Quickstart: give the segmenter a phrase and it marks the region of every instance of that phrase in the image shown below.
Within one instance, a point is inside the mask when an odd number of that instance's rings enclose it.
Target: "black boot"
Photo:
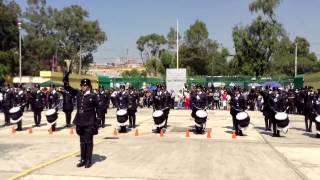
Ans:
[[[80,154],[81,158],[80,161],[77,165],[77,167],[81,167],[85,165],[86,163],[85,159],[86,161],[86,147],[84,143],[80,143],[80,148],[81,156]]]
[[[306,132],[308,132],[308,119],[309,118],[305,117],[305,124]]]
[[[89,143],[91,144],[86,144],[86,157],[85,168],[90,168],[92,164],[92,157],[93,147],[93,143]]]
[[[312,121],[310,119],[309,123],[308,132],[312,132]]]

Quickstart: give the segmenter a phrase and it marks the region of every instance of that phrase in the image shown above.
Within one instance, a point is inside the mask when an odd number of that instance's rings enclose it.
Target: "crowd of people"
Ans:
[[[25,89],[21,86],[11,87],[8,85],[0,90],[0,106],[4,114],[4,127],[11,124],[10,112],[13,107],[19,107],[21,112],[31,110],[34,114],[34,126],[37,127],[41,126],[41,113],[43,110],[60,109],[65,113],[66,127],[71,127],[73,123],[76,127],[77,134],[80,136],[81,154],[81,159],[78,167],[90,167],[93,147],[93,135],[97,134],[99,128],[104,128],[106,121],[105,116],[108,108],[125,109],[128,116],[129,122],[128,128],[136,128],[136,114],[138,107],[143,108],[153,108],[153,111],[161,111],[164,115],[164,129],[167,125],[170,109],[191,109],[191,116],[195,119],[197,110],[205,110],[229,109],[232,117],[234,131],[238,135],[244,135],[240,128],[236,117],[239,112],[243,112],[247,110],[253,111],[257,110],[262,112],[264,116],[266,131],[272,131],[275,137],[279,137],[275,116],[277,112],[283,112],[304,115],[306,132],[311,132],[313,122],[315,122],[317,131],[316,137],[320,139],[320,122],[315,120],[320,116],[320,91],[307,86],[302,89],[284,89],[267,87],[263,89],[258,89],[252,88],[248,90],[237,87],[229,89],[223,88],[206,88],[199,85],[193,86],[189,89],[185,88],[179,91],[176,96],[174,91],[168,91],[165,85],[157,85],[156,90],[141,89],[139,90],[135,89],[131,86],[127,86],[122,85],[118,88],[106,90],[102,87],[96,89],[92,89],[90,80],[86,79],[81,80],[80,88],[74,88],[69,86],[68,75],[64,79],[64,88],[58,88],[52,86],[49,88],[40,88],[39,84],[32,88]],[[15,122],[17,125],[17,131],[22,131],[22,117]],[[71,119],[71,115],[74,109],[76,109],[76,114],[72,123]],[[157,133],[161,130],[157,128]],[[56,126],[53,126],[53,132]]]

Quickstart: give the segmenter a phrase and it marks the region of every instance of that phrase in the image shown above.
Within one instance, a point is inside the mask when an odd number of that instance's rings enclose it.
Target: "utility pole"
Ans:
[[[176,47],[177,51],[176,49],[177,63],[176,61],[177,65],[177,69],[179,69],[179,34],[178,30],[179,32],[178,27],[179,23],[177,18],[176,36],[177,36],[176,39]]]
[[[20,81],[19,81],[21,85],[22,80],[22,76],[21,61],[21,57],[22,59],[21,54],[21,24],[23,23],[19,22],[18,21],[19,36],[19,77]]]
[[[80,50],[79,55],[79,73],[81,76],[81,71],[82,61],[81,54],[82,50],[82,46],[80,42],[80,48],[79,52]]]
[[[297,54],[298,44],[296,41],[295,48],[295,78],[297,75]]]

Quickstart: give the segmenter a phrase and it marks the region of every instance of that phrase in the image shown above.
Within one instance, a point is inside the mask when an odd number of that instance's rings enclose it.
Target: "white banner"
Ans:
[[[175,100],[177,100],[177,96],[179,92],[179,90],[183,90],[186,82],[187,82],[186,71],[186,69],[182,68],[178,68],[180,69],[166,69],[166,85],[167,89],[171,94],[171,90],[173,90],[175,94]]]

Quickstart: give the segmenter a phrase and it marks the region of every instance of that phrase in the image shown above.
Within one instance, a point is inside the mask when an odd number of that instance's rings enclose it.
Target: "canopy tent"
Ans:
[[[60,83],[58,83],[54,81],[49,80],[49,81],[44,82],[40,84],[40,87],[50,87],[54,85],[56,87],[62,87],[64,86]]]
[[[158,89],[157,88],[156,86],[149,86],[148,89],[153,91],[154,90]]]
[[[267,81],[262,85],[264,88],[268,87],[273,88],[281,88],[282,86],[279,82],[273,81]]]

